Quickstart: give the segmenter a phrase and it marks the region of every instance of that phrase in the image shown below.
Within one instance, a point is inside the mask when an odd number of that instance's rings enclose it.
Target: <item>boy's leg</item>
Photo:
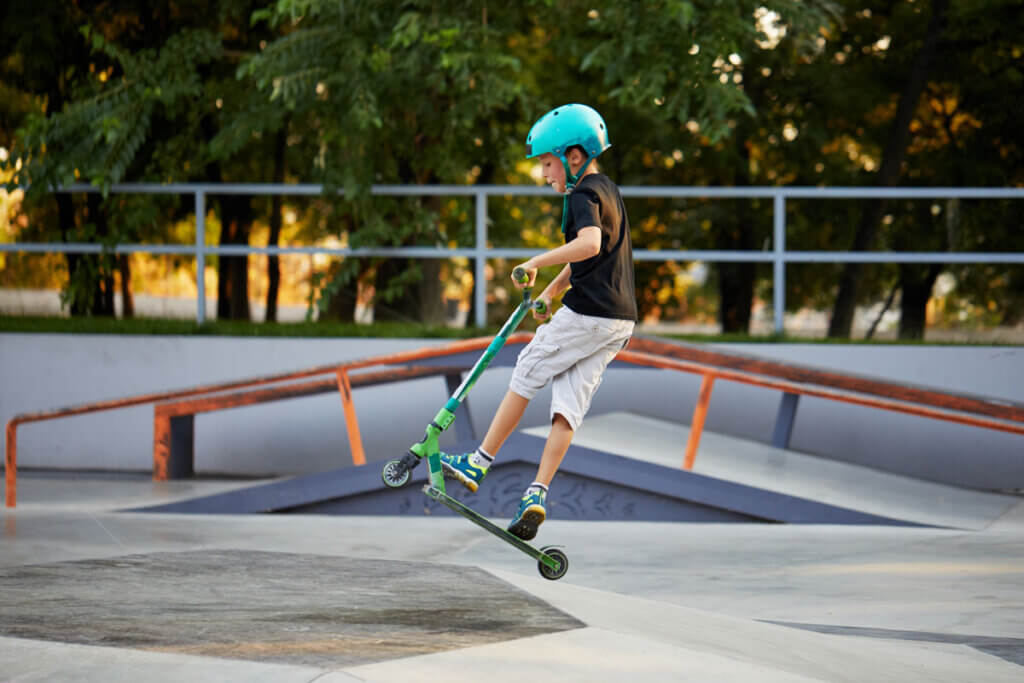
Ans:
[[[607,365],[621,349],[632,330],[632,321],[616,322],[607,323],[609,330],[608,341],[594,352],[580,359],[573,365],[554,377],[552,391],[552,423],[535,480],[527,489],[521,501],[517,514],[508,527],[509,532],[525,540],[532,540],[546,517],[545,505],[548,485],[559,468],[574,435],[575,428],[579,425],[589,408],[594,393],[600,384]]]
[[[574,434],[574,430],[564,416],[556,413],[553,418],[550,432],[545,445],[535,481],[546,486],[550,486],[551,481],[558,469],[571,443]]]
[[[446,473],[458,480],[474,493],[486,474],[494,458],[508,437],[517,426],[529,402],[528,399],[510,390],[506,394],[494,416],[484,440],[474,452],[457,455],[441,453],[441,464]]]
[[[546,509],[545,504],[548,487],[570,445],[574,431],[567,419],[557,412],[553,418],[550,432],[544,448],[536,479],[527,489],[521,500],[517,514],[508,527],[509,532],[524,540],[531,540],[536,536],[539,526],[546,520]]]
[[[523,397],[513,391],[508,390],[493,418],[481,446],[491,457],[495,457],[504,443],[514,430],[521,419],[529,403],[529,399]]]

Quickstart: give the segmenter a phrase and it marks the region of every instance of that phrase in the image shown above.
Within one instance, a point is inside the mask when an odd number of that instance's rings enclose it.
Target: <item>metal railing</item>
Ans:
[[[492,343],[492,337],[479,337],[450,343],[260,377],[97,402],[36,413],[15,415],[6,425],[5,458],[5,505],[11,509],[17,505],[17,429],[22,425],[154,403],[153,478],[160,481],[192,471],[191,460],[184,469],[174,462],[170,418],[335,390],[339,391],[354,466],[367,464],[351,388],[463,370],[457,365],[417,368],[414,364],[447,356],[482,351]],[[809,396],[1024,436],[1024,404],[948,392],[750,357],[728,352],[634,337],[627,348],[618,353],[615,360],[633,366],[663,369],[700,375],[702,379],[681,467],[693,469],[715,380],[722,380],[782,391],[785,397]],[[796,409],[794,401],[791,411],[780,410],[775,425],[791,431]],[[534,334],[519,332],[509,336],[506,345],[527,344]],[[302,384],[295,382],[320,376],[322,381]],[[466,413],[455,425],[465,425]],[[774,446],[788,449],[788,441]],[[194,438],[190,426],[185,438]],[[245,389],[246,393],[225,393]],[[470,441],[476,441],[470,428]]]
[[[112,247],[93,243],[0,243],[0,252],[53,253],[135,253],[192,255],[196,258],[197,288],[196,320],[201,325],[206,319],[205,271],[206,256],[321,254],[332,256],[434,258],[467,257],[474,260],[474,289],[475,325],[482,327],[487,323],[485,263],[488,258],[529,258],[542,250],[527,248],[497,248],[488,246],[488,197],[493,196],[552,196],[549,187],[509,185],[374,185],[370,194],[381,196],[472,196],[475,200],[475,245],[471,247],[374,247],[368,248],[213,246],[205,244],[206,197],[210,195],[271,195],[314,196],[323,194],[323,186],[312,184],[113,184],[111,193],[193,195],[196,226],[194,245],[120,244]],[[1024,252],[902,252],[792,251],[786,249],[786,202],[790,199],[1024,199],[1024,188],[995,188],[741,187],[663,187],[625,186],[620,189],[626,198],[725,198],[736,199],[769,198],[773,199],[773,237],[771,250],[634,250],[635,261],[687,261],[772,263],[774,331],[780,335],[784,330],[786,265],[792,263],[934,263],[961,264],[1024,264]],[[100,189],[84,184],[73,184],[59,191],[71,193],[95,193]]]

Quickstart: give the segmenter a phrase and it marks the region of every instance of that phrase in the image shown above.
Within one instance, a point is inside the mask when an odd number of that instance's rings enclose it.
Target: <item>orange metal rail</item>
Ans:
[[[1003,400],[938,390],[845,373],[840,373],[748,356],[738,353],[718,350],[701,345],[674,343],[643,337],[634,337],[628,346],[628,350],[695,363],[705,366],[738,371],[753,375],[767,376],[798,383],[824,386],[852,393],[872,395],[961,412],[974,413],[996,418],[1024,423],[1024,405]]]
[[[900,400],[854,393],[848,390],[815,387],[804,384],[746,373],[740,371],[717,368],[697,363],[625,349],[618,354],[617,360],[641,366],[680,371],[703,375],[702,383],[694,413],[683,465],[685,469],[692,469],[695,459],[715,379],[724,379],[766,388],[776,389],[787,393],[798,394],[948,421],[978,427],[1024,435],[1024,419],[1015,424],[983,416],[954,412],[950,409],[910,403]]]
[[[208,385],[167,392],[160,392],[85,404],[36,413],[20,414],[8,421],[5,432],[5,506],[14,508],[17,501],[17,430],[20,425],[141,405],[168,401],[309,378],[321,375],[333,375],[338,387],[349,432],[354,460],[365,459],[351,396],[351,387],[360,383],[361,374],[349,374],[354,370],[377,366],[407,364],[417,360],[485,349],[491,341],[489,337],[458,341],[439,348],[427,348],[381,356],[354,362],[319,366],[304,370],[277,374],[240,381]],[[533,337],[528,332],[510,335],[508,343],[523,343]]]
[[[799,394],[1024,435],[1024,407],[1015,404],[947,393],[854,376],[831,373],[712,351],[690,348],[639,338],[617,355],[617,360],[634,365],[699,374],[702,380],[682,467],[692,470],[715,380],[721,379]],[[49,412],[16,416],[6,426],[6,505],[13,508],[16,503],[16,427],[21,424],[137,405],[185,398],[329,374],[333,376],[341,396],[354,464],[366,463],[351,390],[354,386],[371,383],[375,373],[352,373],[372,367],[406,365],[430,358],[482,350],[490,344],[491,337],[463,340],[439,347],[432,347],[249,380],[82,405]],[[249,392],[200,400],[194,404],[183,401],[163,409],[168,417],[178,409],[186,414],[276,399],[273,393]],[[276,397],[325,391],[332,382],[319,381],[281,388]],[[532,337],[532,333],[517,333],[509,337],[507,344],[527,343]],[[407,368],[396,375],[420,376],[415,368]],[[702,362],[684,359],[686,355],[699,358]],[[155,479],[161,474],[154,468]]]

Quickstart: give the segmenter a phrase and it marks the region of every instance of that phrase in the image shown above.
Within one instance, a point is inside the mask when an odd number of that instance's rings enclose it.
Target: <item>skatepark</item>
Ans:
[[[804,397],[785,448],[744,433],[728,420],[745,421],[764,433],[779,425],[778,395],[716,387],[692,468],[682,468],[699,378],[687,378],[672,397],[675,420],[642,403],[644,391],[665,404],[665,369],[612,369],[593,412],[578,432],[551,497],[556,502],[537,542],[565,547],[571,568],[558,582],[542,579],[533,560],[461,519],[437,509],[419,492],[424,467],[404,490],[388,490],[380,483],[380,443],[416,441],[445,391],[437,377],[356,389],[353,393],[368,462],[280,476],[220,473],[227,432],[256,431],[274,414],[277,432],[309,427],[293,406],[326,404],[338,428],[328,437],[349,445],[336,395],[231,409],[196,418],[192,477],[157,479],[146,469],[153,447],[154,409],[127,408],[119,417],[81,416],[20,427],[17,505],[0,511],[0,681],[254,680],[259,681],[510,681],[549,675],[571,681],[617,681],[639,676],[656,681],[1019,681],[1024,660],[1024,505],[1012,476],[1020,471],[1020,435],[989,431]],[[74,367],[83,360],[34,339],[25,350],[6,345],[5,386],[23,386],[19,414],[189,384],[185,363],[117,387],[76,382],[63,397],[32,384],[31,349]],[[823,423],[822,404],[831,404],[847,425],[878,419],[905,446],[885,448],[879,459],[931,448],[934,472],[907,458],[887,469],[868,456],[823,457],[808,446]],[[501,524],[546,435],[544,407],[528,414],[489,486],[463,499]],[[962,396],[989,396],[1010,407],[1019,404],[1020,351],[1006,347],[981,359],[1010,390],[968,384],[951,369],[940,388]],[[497,366],[474,391],[470,432],[452,433],[448,445],[461,446],[485,425],[505,371]],[[119,446],[137,466],[101,467],[92,443],[105,434],[111,459]],[[957,470],[931,439],[937,437],[959,452],[961,439],[978,444]],[[403,403],[410,386],[430,387],[421,417]],[[390,401],[392,435],[372,425]],[[964,484],[994,471],[1007,486]],[[233,365],[207,380],[229,381],[246,375]],[[62,447],[74,470],[52,467]],[[127,352],[115,362],[133,377]],[[5,388],[5,419],[11,419],[11,392]]]

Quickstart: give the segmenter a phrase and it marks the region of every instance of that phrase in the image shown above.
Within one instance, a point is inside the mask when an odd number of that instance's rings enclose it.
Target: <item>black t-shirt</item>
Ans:
[[[563,296],[563,303],[576,313],[607,318],[637,320],[634,280],[634,267],[628,217],[618,188],[606,175],[595,173],[583,177],[569,198],[569,214],[566,220],[565,237],[567,243],[576,238],[579,229],[591,226],[598,226],[602,232],[600,253],[584,261],[571,263],[570,290]]]

